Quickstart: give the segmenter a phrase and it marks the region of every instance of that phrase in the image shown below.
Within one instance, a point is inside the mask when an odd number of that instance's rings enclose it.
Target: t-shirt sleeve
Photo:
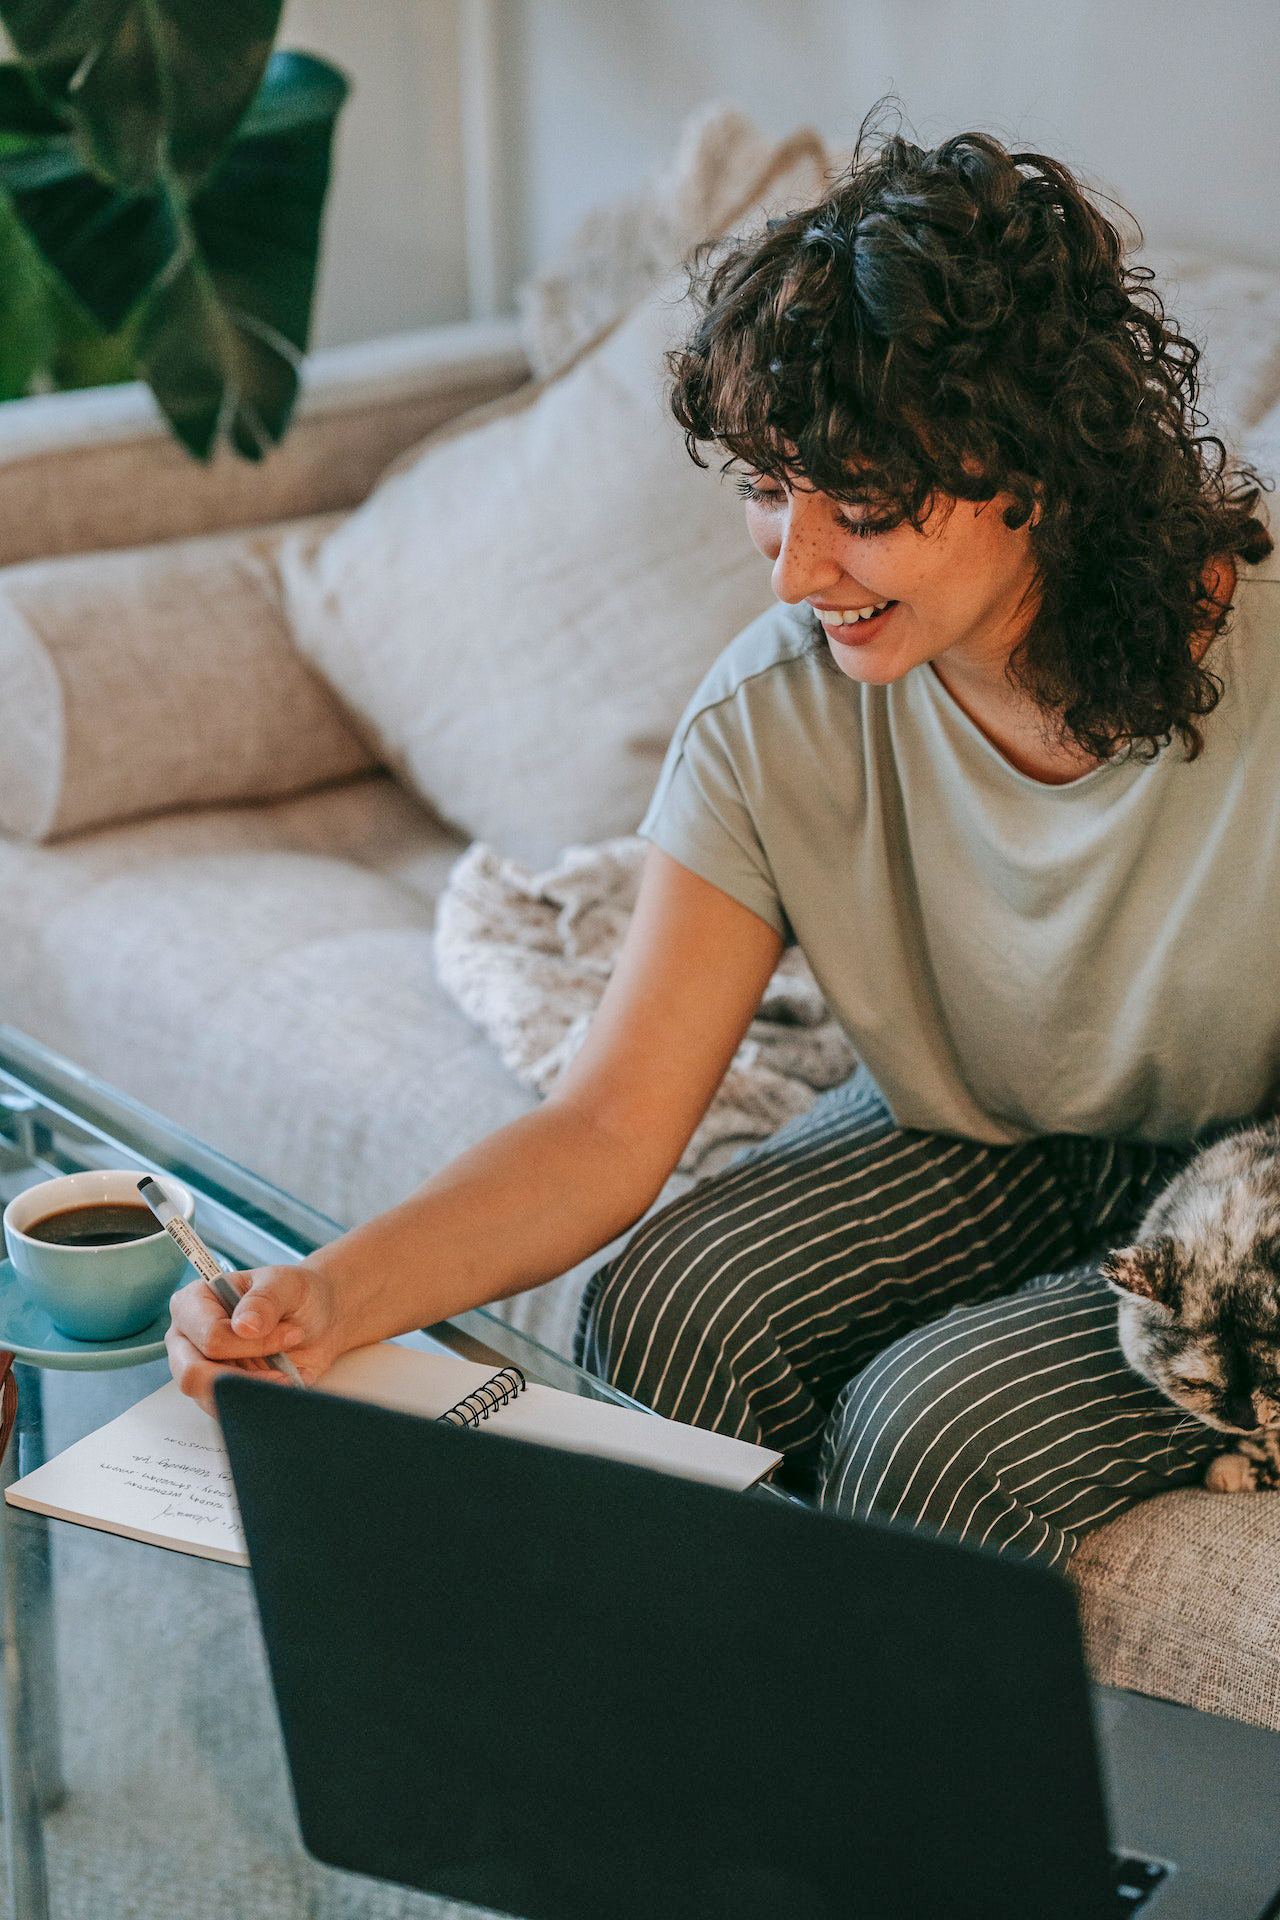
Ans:
[[[788,941],[792,938],[771,869],[734,766],[734,744],[724,724],[724,708],[701,712],[681,726],[670,747],[655,791],[638,833],[681,864],[747,907]]]

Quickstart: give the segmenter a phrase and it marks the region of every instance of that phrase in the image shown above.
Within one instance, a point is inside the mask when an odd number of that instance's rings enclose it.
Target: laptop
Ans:
[[[223,1377],[217,1388],[303,1839],[318,1860],[529,1920],[1108,1920],[1260,1920],[1280,1913],[1280,1735],[1087,1683],[1071,1586],[1056,1574],[913,1531],[829,1517],[764,1494],[734,1494],[632,1467],[448,1426],[317,1392],[293,1394],[245,1377]]]

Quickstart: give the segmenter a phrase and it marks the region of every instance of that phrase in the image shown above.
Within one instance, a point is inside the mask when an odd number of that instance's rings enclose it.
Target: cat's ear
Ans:
[[[1102,1274],[1120,1294],[1140,1297],[1173,1316],[1178,1306],[1177,1268],[1172,1241],[1164,1236],[1149,1243],[1128,1246],[1109,1253],[1102,1262]]]

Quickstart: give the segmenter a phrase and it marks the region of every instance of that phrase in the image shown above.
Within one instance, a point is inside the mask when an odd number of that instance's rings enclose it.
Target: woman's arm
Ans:
[[[401,1203],[292,1266],[267,1268],[239,1277],[247,1292],[231,1321],[201,1282],[175,1295],[168,1349],[179,1385],[208,1405],[217,1365],[282,1349],[313,1379],[346,1349],[434,1322],[549,1280],[601,1247],[642,1216],[677,1163],[735,1053],[783,948],[780,935],[750,911],[655,848],[648,853],[637,906],[616,967],[582,1048],[544,1104],[460,1155]]]

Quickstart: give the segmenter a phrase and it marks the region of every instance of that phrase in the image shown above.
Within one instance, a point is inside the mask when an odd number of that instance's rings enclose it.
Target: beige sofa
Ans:
[[[0,836],[0,1017],[95,1070],[344,1223],[392,1203],[443,1160],[532,1104],[436,984],[431,956],[432,903],[464,842],[370,758],[299,663],[296,693],[324,744],[316,789],[265,800],[228,788],[237,798],[57,837],[44,844]],[[70,598],[120,591],[118,549],[339,510],[358,502],[389,460],[456,412],[516,390],[529,376],[514,324],[494,323],[426,333],[314,357],[300,419],[289,441],[259,471],[226,462],[199,470],[164,435],[141,388],[19,402],[0,411],[0,563],[11,567],[43,555],[98,555],[67,570]],[[1280,1499],[1186,1491],[1149,1501],[1090,1537],[1074,1565],[1095,1672],[1113,1682],[1280,1728]],[[511,1317],[556,1344],[566,1342],[575,1288],[561,1283],[510,1305]],[[128,674],[105,677],[97,716],[104,777],[120,773],[111,700],[130,693]],[[195,702],[182,722],[214,777],[236,753]],[[237,576],[228,562],[224,662],[253,681],[253,660],[235,653]],[[23,725],[23,690],[0,656],[0,707],[8,727]],[[201,550],[200,567],[219,567],[217,542]]]

